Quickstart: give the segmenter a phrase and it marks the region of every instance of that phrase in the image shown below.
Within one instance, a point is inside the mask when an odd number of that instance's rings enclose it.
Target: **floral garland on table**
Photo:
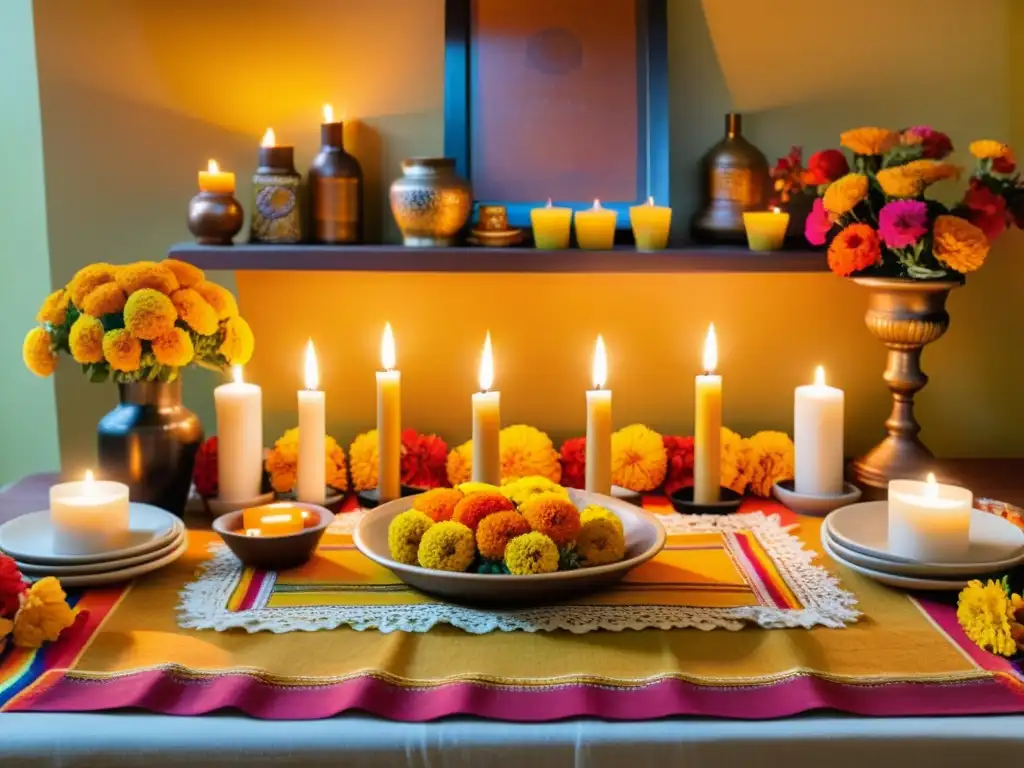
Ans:
[[[46,577],[28,586],[14,560],[4,555],[0,555],[0,652],[10,638],[17,647],[32,649],[40,648],[44,643],[57,640],[62,631],[74,623],[76,612],[67,604],[65,592],[55,577]]]

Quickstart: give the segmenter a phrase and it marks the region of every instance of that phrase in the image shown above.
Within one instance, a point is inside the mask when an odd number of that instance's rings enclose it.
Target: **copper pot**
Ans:
[[[451,245],[469,217],[473,205],[470,184],[458,176],[455,170],[455,160],[450,158],[411,158],[402,163],[403,176],[391,185],[389,198],[394,217],[402,233],[405,245],[415,247],[442,247]]]

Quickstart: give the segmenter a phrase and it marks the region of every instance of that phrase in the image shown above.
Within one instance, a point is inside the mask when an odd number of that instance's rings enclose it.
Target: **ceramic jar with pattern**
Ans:
[[[402,233],[405,245],[413,247],[443,247],[452,245],[468,219],[472,208],[471,186],[456,173],[454,158],[411,158],[402,163],[403,176],[391,185],[389,198],[393,215]]]

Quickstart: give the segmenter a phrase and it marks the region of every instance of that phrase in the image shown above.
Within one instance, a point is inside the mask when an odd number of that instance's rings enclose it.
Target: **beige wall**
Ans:
[[[669,433],[691,430],[692,379],[706,322],[719,325],[728,423],[744,431],[790,425],[792,389],[821,361],[848,394],[848,451],[861,451],[879,437],[888,402],[880,376],[885,354],[861,324],[865,296],[854,286],[830,275],[455,275],[238,273],[242,305],[258,336],[250,374],[266,388],[268,440],[292,423],[302,341],[311,335],[321,349],[332,431],[343,441],[373,424],[373,372],[381,327],[389,319],[397,335],[407,424],[465,440],[479,345],[486,327],[493,331],[505,420],[533,422],[559,438],[583,431],[583,397],[594,334],[607,336],[618,423],[641,420]],[[298,166],[305,168],[316,148],[319,105],[328,100],[360,126],[349,137],[368,174],[369,230],[395,239],[384,196],[403,156],[440,152],[443,127],[443,3],[439,0],[311,0],[285,5],[270,1],[39,0],[35,1],[53,275],[62,282],[87,261],[160,257],[170,243],[187,238],[183,216],[197,170],[211,155],[238,173],[244,203],[259,136],[268,124],[296,146]],[[681,228],[696,202],[696,159],[721,133],[722,114],[733,107],[747,114],[748,135],[773,158],[798,142],[810,150],[835,144],[840,130],[862,124],[932,124],[951,133],[959,149],[976,137],[1010,138],[1009,0],[866,0],[854,6],[817,0],[674,0],[670,3],[673,205]],[[951,300],[952,330],[924,356],[932,382],[919,401],[928,442],[942,455],[1021,455],[1024,417],[1016,406],[1021,364],[1016,353],[1024,322],[1013,308],[1024,269],[1021,235],[1013,232],[994,251],[991,264]],[[69,466],[88,461],[95,421],[114,399],[67,372],[58,381],[62,455]],[[187,398],[211,426],[211,377],[193,375]],[[851,34],[844,51],[843,35],[864,19],[884,19],[887,32]]]

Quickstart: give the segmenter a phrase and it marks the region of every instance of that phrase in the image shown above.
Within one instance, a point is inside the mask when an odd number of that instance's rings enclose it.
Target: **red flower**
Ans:
[[[1016,167],[1015,157],[1012,151],[1007,150],[1003,155],[993,158],[991,167],[994,172],[1002,174],[1009,174],[1013,173]]]
[[[949,136],[928,126],[916,126],[905,130],[904,135],[913,143],[919,143],[922,149],[922,157],[928,159],[942,159],[948,156],[954,149]]]
[[[20,594],[28,589],[14,560],[4,555],[0,555],[0,617],[7,618],[12,618],[20,606]]]
[[[1006,201],[1003,195],[993,192],[986,185],[973,178],[964,200],[964,205],[968,208],[967,219],[982,230],[990,242],[996,239],[1005,229],[1007,225],[1007,218]]]
[[[667,471],[664,487],[665,493],[670,495],[681,488],[692,486],[694,481],[693,475],[694,463],[694,437],[663,436],[663,441],[667,454]]]
[[[585,437],[577,437],[566,440],[561,447],[560,460],[562,467],[561,485],[581,489],[585,488],[585,464],[586,442]]]
[[[810,157],[804,183],[815,186],[830,183],[849,173],[849,166],[846,158],[841,151],[834,149],[818,151]]]
[[[426,489],[439,487],[447,484],[446,464],[448,452],[448,447],[444,440],[433,434],[420,434],[412,429],[405,429],[402,434],[401,482],[409,486]]]
[[[213,498],[217,496],[219,480],[218,475],[218,438],[214,435],[204,442],[197,453],[193,474],[193,482],[198,493],[205,498]]]

